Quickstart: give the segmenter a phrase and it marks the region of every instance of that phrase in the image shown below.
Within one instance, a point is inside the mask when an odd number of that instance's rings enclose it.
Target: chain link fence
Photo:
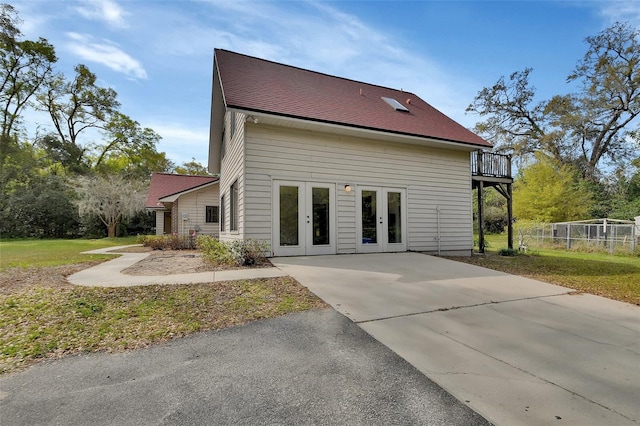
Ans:
[[[568,250],[573,250],[615,253],[633,253],[640,248],[640,227],[635,222],[609,219],[599,219],[595,220],[555,223],[550,224],[538,223],[515,223],[514,228],[519,250],[538,247],[545,247],[564,248]]]

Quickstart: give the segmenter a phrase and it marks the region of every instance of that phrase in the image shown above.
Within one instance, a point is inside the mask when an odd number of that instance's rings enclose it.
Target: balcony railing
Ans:
[[[479,176],[501,178],[512,178],[511,171],[511,156],[509,155],[480,151],[476,151],[471,153],[472,176]]]

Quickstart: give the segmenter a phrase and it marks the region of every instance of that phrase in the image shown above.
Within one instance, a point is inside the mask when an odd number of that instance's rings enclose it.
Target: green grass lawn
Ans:
[[[90,240],[85,239],[67,240],[60,239],[52,240],[8,240],[0,241],[0,270],[15,267],[31,267],[54,266],[86,262],[94,260],[113,258],[109,255],[84,255],[79,253],[86,251],[113,246],[136,244],[136,236],[132,237],[94,239]]]
[[[290,277],[248,280],[187,285],[147,286],[119,288],[98,288],[76,287],[66,282],[66,276],[86,267],[85,263],[113,257],[79,254],[87,250],[135,243],[135,237],[127,238],[92,240],[29,240],[0,242],[1,271],[0,282],[0,374],[23,368],[40,359],[53,358],[75,353],[101,351],[118,351],[138,348],[198,331],[222,328],[247,322],[325,306],[323,302]]]
[[[515,257],[501,256],[497,254],[498,249],[507,247],[507,238],[505,234],[495,235],[490,234],[486,236],[489,243],[486,255],[474,256],[470,258],[456,258],[458,260],[492,269],[536,279],[560,285],[581,291],[635,304],[640,306],[640,257],[633,255],[611,255],[604,253],[589,253],[543,248],[530,248],[528,254],[521,254]]]

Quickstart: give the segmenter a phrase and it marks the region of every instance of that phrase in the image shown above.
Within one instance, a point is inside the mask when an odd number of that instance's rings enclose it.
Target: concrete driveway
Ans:
[[[444,388],[490,421],[500,425],[640,425],[640,307],[586,294],[577,294],[570,289],[448,260],[415,253],[399,253],[283,258],[271,259],[274,264],[293,277]]]

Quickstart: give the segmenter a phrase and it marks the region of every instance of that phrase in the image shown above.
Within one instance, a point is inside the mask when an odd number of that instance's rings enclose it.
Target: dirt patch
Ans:
[[[130,275],[139,276],[167,275],[187,273],[196,273],[201,272],[262,267],[271,267],[272,265],[268,260],[258,265],[250,267],[241,267],[230,265],[213,265],[204,260],[198,250],[161,250],[159,251],[150,251],[150,255],[141,261],[122,271],[122,273]]]
[[[123,250],[114,251],[113,253],[149,252],[149,256],[141,261],[122,271],[125,274],[137,276],[171,275],[176,274],[262,267],[270,267],[273,265],[267,260],[259,265],[251,267],[240,267],[229,265],[214,266],[203,260],[198,250],[168,250],[154,251],[147,247],[131,247]],[[10,294],[16,291],[35,287],[54,288],[71,288],[75,287],[66,280],[68,276],[98,264],[103,261],[91,261],[82,263],[51,267],[33,267],[23,268],[17,267],[4,270],[0,273],[0,294]]]
[[[71,288],[76,287],[67,281],[68,276],[87,268],[97,265],[101,261],[91,261],[86,263],[49,267],[33,267],[23,268],[17,267],[4,270],[0,273],[0,294],[11,294],[18,291],[34,287],[53,288],[57,289],[64,288]]]

